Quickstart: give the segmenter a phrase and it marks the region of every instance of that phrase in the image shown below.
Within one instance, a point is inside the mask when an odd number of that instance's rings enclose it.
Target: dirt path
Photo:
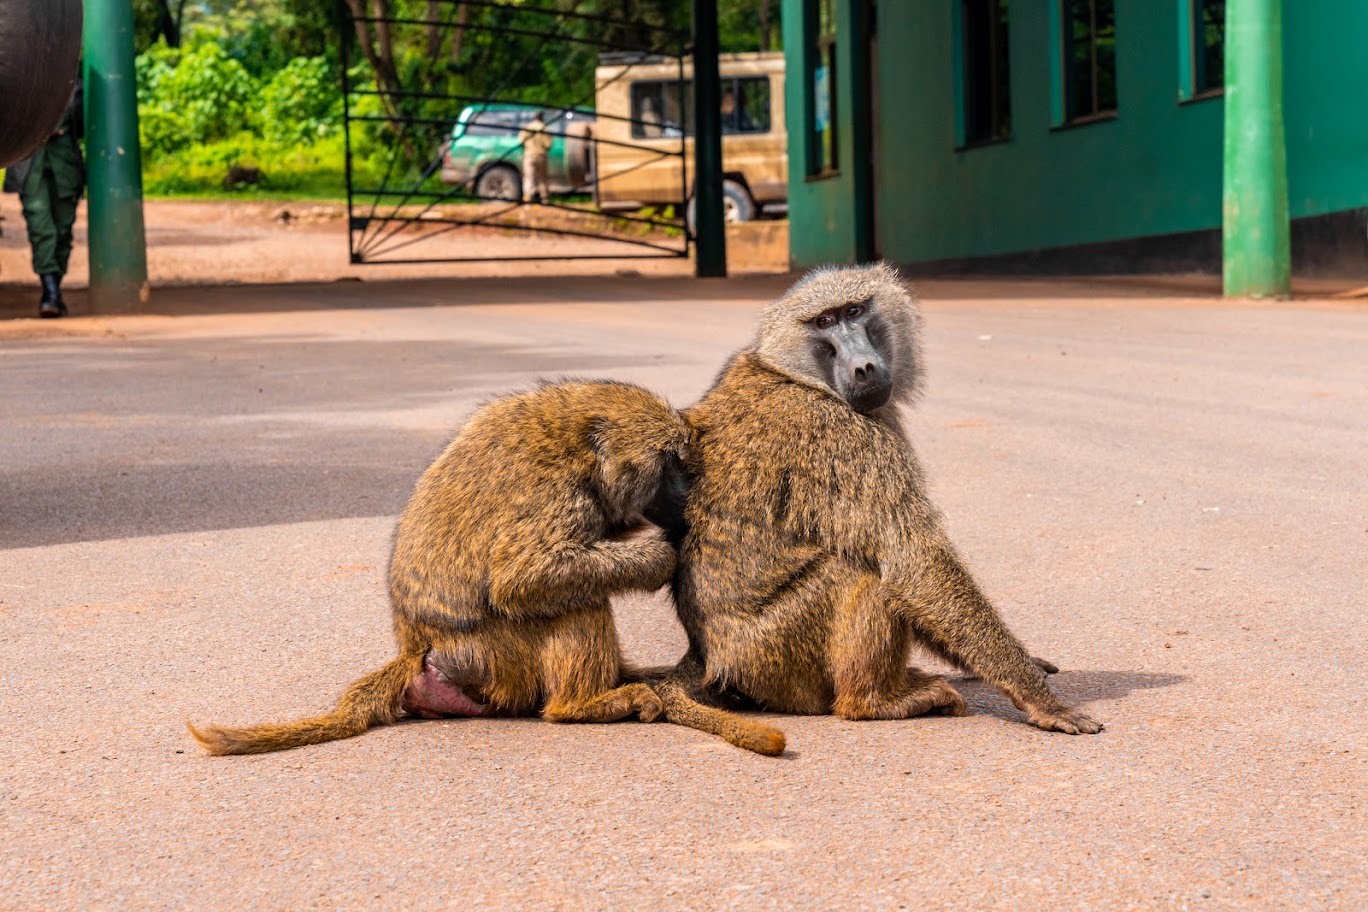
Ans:
[[[374,280],[417,277],[640,274],[649,276],[692,275],[692,262],[613,240],[555,236],[488,227],[460,228],[439,234],[439,224],[408,230],[385,243],[392,257],[466,257],[485,261],[454,264],[352,265],[349,261],[345,206],[336,203],[183,201],[153,200],[145,204],[149,278],[154,288],[187,284],[314,282],[354,279]],[[787,223],[770,221],[738,227],[729,243],[733,272],[781,271],[786,267]],[[34,288],[23,219],[14,196],[2,196],[0,204],[4,234],[0,239],[0,284]],[[594,220],[532,210],[522,217],[528,223],[559,225],[589,231],[617,231],[616,237],[640,238],[640,233]],[[84,287],[88,278],[86,206],[82,204],[75,233],[75,246],[67,285],[75,290]],[[658,233],[649,237],[653,242],[678,247],[682,239]],[[528,256],[565,257],[551,262],[515,259]],[[457,207],[462,218],[472,218],[476,207]],[[622,255],[621,259],[572,259],[591,255],[597,257]],[[419,237],[427,238],[408,247],[399,245]]]

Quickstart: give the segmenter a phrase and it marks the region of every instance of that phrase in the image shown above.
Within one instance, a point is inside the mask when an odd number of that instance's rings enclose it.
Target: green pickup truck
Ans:
[[[445,184],[462,186],[473,196],[484,199],[517,200],[521,198],[521,176],[522,150],[518,140],[520,131],[540,111],[544,111],[547,128],[554,138],[548,157],[548,185],[552,194],[587,193],[592,189],[593,163],[592,133],[594,118],[593,112],[526,105],[492,103],[465,107],[460,113],[454,125],[442,159],[441,179]]]

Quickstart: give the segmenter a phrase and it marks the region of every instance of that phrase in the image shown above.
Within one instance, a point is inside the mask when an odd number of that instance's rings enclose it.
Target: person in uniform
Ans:
[[[38,313],[45,318],[61,317],[68,311],[62,298],[60,284],[66,272],[72,245],[72,229],[85,184],[85,165],[79,142],[83,131],[82,88],[78,80],[63,118],[54,134],[30,157],[10,165],[5,174],[4,192],[18,192],[26,222],[34,272],[40,277],[42,291]]]
[[[538,111],[519,133],[519,142],[523,150],[522,165],[523,202],[545,202],[549,200],[549,194],[547,182],[548,166],[548,156],[553,140],[545,124],[546,112]]]

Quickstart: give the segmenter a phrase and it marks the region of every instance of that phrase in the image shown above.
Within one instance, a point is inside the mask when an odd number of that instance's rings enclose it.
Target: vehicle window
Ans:
[[[768,77],[722,79],[722,129],[724,134],[769,132],[770,126],[770,86]]]
[[[517,119],[519,112],[507,111],[479,111],[474,113],[466,123],[463,135],[470,136],[515,136],[520,125]]]
[[[690,133],[689,125],[691,121],[691,98],[682,98],[678,81],[659,81],[655,82],[636,82],[631,85],[632,136],[638,138],[681,137],[681,125],[685,126],[684,133]]]

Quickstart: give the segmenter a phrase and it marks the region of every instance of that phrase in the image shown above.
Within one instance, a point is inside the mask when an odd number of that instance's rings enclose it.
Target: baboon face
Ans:
[[[690,483],[683,461],[687,453],[671,451],[665,454],[662,469],[662,474],[654,497],[644,510],[644,516],[648,521],[664,530],[667,540],[678,546],[687,533],[685,511]]]
[[[859,413],[867,413],[885,405],[891,397],[893,387],[892,372],[884,353],[888,350],[886,325],[878,314],[875,300],[871,298],[829,308],[808,320],[812,335],[812,352],[817,363],[824,370],[826,383]]]
[[[590,438],[597,457],[596,481],[604,511],[611,523],[632,525],[644,518],[668,530],[682,513],[682,505],[687,492],[687,479],[682,465],[687,456],[687,429],[680,418],[672,416],[669,423],[652,418],[641,422],[630,418],[601,422]]]
[[[876,412],[894,400],[906,403],[914,399],[920,386],[919,317],[915,303],[893,269],[882,263],[863,267],[818,269],[797,283],[781,298],[761,313],[754,350],[766,363],[797,381],[832,393],[861,415]]]

